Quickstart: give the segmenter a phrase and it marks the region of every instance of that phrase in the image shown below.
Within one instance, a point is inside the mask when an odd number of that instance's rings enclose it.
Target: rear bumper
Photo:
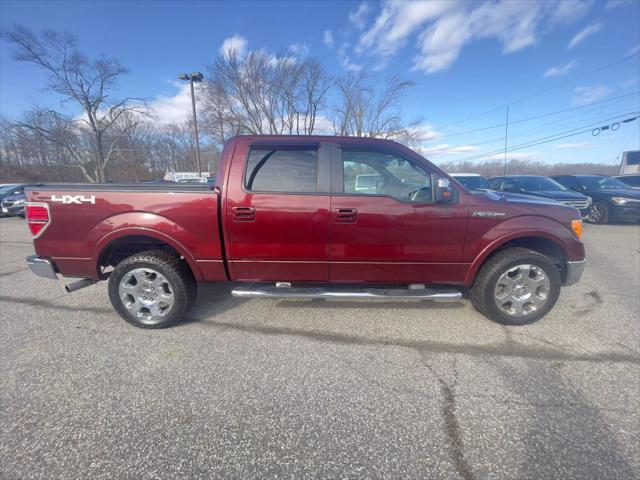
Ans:
[[[564,284],[566,286],[572,285],[579,282],[582,276],[586,266],[586,259],[578,261],[566,261],[566,274]]]
[[[27,257],[26,262],[31,272],[38,276],[53,279],[57,279],[57,276],[55,264],[51,261],[47,259],[40,257],[34,255]]]

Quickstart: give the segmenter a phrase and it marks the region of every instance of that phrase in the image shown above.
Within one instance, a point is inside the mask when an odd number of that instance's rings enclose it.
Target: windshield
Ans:
[[[0,194],[12,193],[17,187],[17,185],[13,184],[11,185],[7,185],[0,187]]]
[[[579,180],[586,186],[588,190],[615,189],[625,189],[630,188],[625,184],[616,179],[610,177],[588,176],[578,176]]]
[[[459,176],[453,175],[454,178],[460,183],[466,187],[473,190],[491,189],[490,185],[486,178],[481,176]]]
[[[534,192],[555,191],[566,191],[566,188],[552,179],[545,177],[518,177],[515,181],[522,190]]]

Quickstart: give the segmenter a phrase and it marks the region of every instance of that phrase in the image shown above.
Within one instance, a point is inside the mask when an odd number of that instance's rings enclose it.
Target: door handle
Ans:
[[[256,216],[254,207],[233,207],[232,209],[233,215],[233,219],[237,221],[255,221]]]
[[[341,223],[355,223],[357,219],[357,209],[353,208],[334,208],[335,221]]]

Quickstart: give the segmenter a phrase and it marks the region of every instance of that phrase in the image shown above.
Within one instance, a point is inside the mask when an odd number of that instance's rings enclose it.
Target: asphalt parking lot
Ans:
[[[111,310],[104,283],[67,295],[62,282],[36,278],[27,270],[23,259],[34,251],[23,219],[0,219],[0,402],[2,431],[0,467],[6,479],[353,478],[569,479],[640,477],[640,227],[635,225],[585,226],[585,238],[589,264],[582,283],[564,290],[556,308],[543,320],[528,327],[508,328],[492,323],[474,311],[467,300],[451,304],[253,300],[232,299],[227,285],[201,285],[199,300],[187,322],[168,330],[144,331],[127,325]]]

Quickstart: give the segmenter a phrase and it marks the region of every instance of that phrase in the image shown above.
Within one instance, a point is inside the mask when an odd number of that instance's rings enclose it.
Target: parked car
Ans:
[[[636,189],[640,189],[640,174],[636,174],[634,175],[626,175],[616,176],[612,177],[628,186],[628,187]]]
[[[586,265],[580,214],[573,208],[542,198],[487,191],[470,194],[440,169],[407,147],[389,140],[314,136],[239,136],[228,141],[220,155],[215,188],[197,184],[108,184],[47,185],[28,190],[27,218],[37,254],[26,260],[33,273],[52,279],[60,275],[82,278],[66,286],[69,292],[107,279],[111,304],[126,321],[143,328],[161,328],[181,319],[196,300],[196,282],[236,282],[232,294],[238,297],[315,298],[372,298],[459,301],[462,287],[469,286],[471,299],[477,310],[501,324],[520,325],[534,322],[549,312],[559,297],[561,286],[578,282]],[[374,193],[356,191],[355,176],[369,168],[381,175]]]
[[[593,223],[604,224],[614,221],[627,222],[640,222],[640,191],[634,189],[614,178],[601,175],[561,175],[552,177],[558,182],[570,189],[591,196],[593,200],[593,211],[590,219]]]
[[[0,216],[4,217],[20,215],[18,216],[24,216],[24,206],[25,200],[24,189],[31,184],[9,184],[0,188]]]
[[[455,173],[451,174],[451,178],[452,177],[464,186],[471,190],[492,190],[491,186],[488,181],[484,176],[478,174],[472,173]]]
[[[4,198],[0,203],[0,205],[2,216],[17,216],[24,217],[25,197],[26,199],[24,192],[23,194],[10,196]]]
[[[575,208],[579,210],[583,218],[588,217],[591,213],[592,199],[585,194],[570,190],[549,177],[533,175],[512,175],[508,176],[493,177],[488,180],[493,189],[500,191],[544,197]]]

